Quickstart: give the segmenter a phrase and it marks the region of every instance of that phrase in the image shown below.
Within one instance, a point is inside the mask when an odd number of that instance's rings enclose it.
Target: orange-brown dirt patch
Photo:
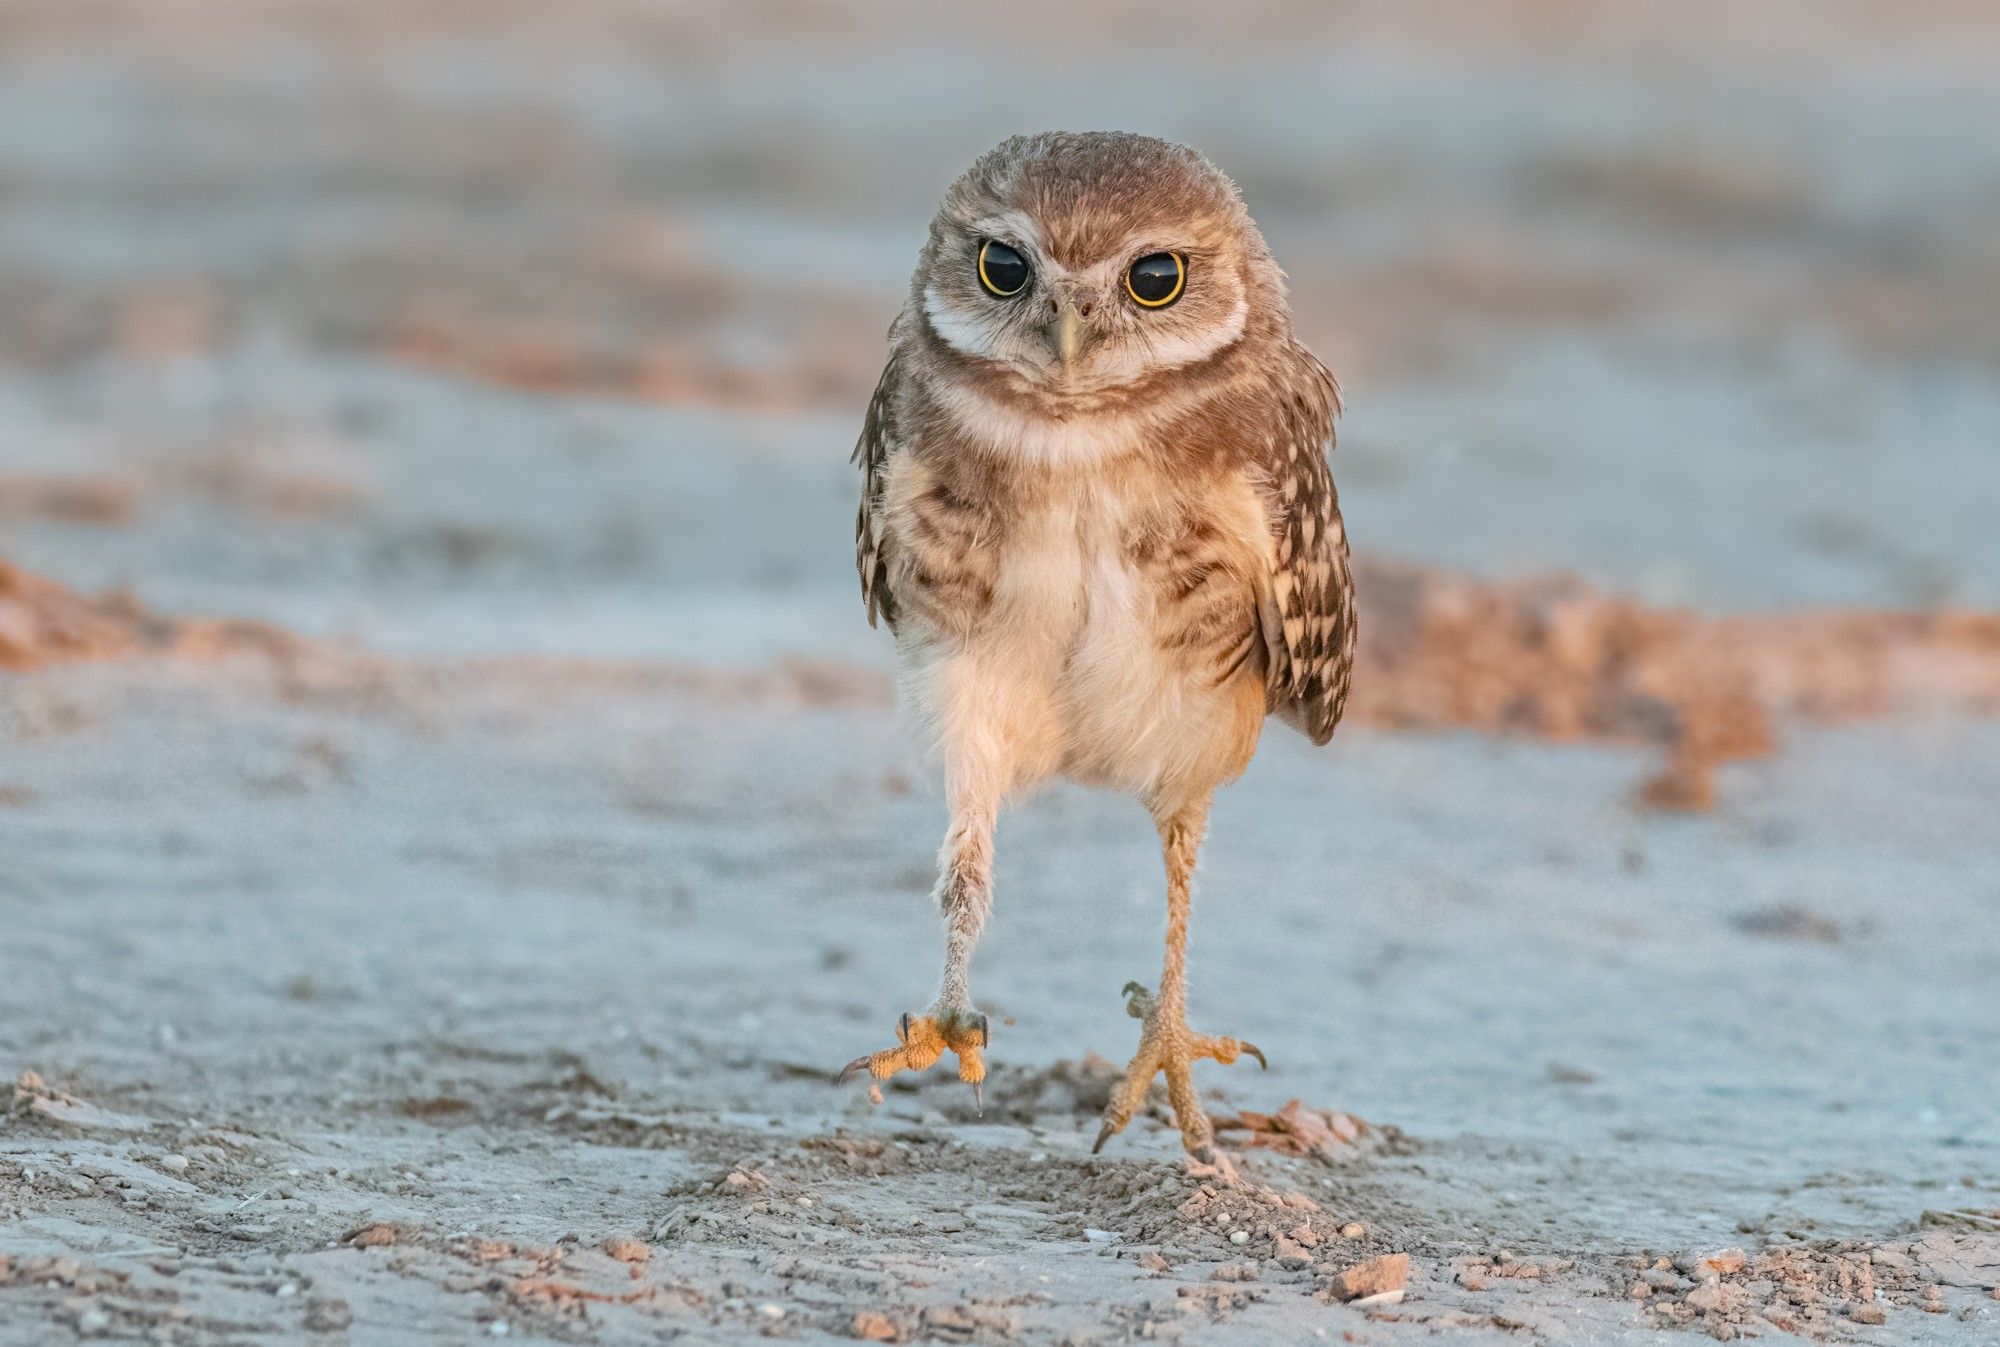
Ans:
[[[1908,713],[2000,714],[2000,613],[1942,609],[1931,611],[1836,609],[1724,616],[1651,606],[1566,577],[1495,581],[1404,563],[1361,561],[1356,570],[1363,629],[1349,719],[1376,728],[1423,731],[1463,729],[1540,738],[1659,745],[1667,755],[1665,770],[1641,787],[1640,802],[1656,808],[1701,809],[1713,803],[1717,765],[1772,752],[1781,720],[1830,724]],[[296,658],[311,644],[265,623],[159,616],[123,590],[91,597],[0,561],[0,670],[144,655],[207,657],[248,651]],[[824,661],[792,661],[781,672],[788,691],[813,705],[879,705],[887,700],[886,681],[870,670]],[[575,674],[590,661],[530,661]]]
[[[123,658],[146,654],[208,657],[239,651],[276,652],[297,645],[297,638],[273,626],[253,621],[201,618],[167,618],[153,612],[128,591],[116,590],[93,596],[84,595],[60,583],[30,574],[0,559],[0,670],[25,670],[56,663]]]
[[[100,477],[44,476],[18,473],[0,474],[0,519],[35,520],[103,527],[129,524],[135,513],[135,492],[128,483]]]
[[[1713,801],[1715,765],[1771,752],[1779,720],[1834,723],[1928,710],[1978,714],[2000,713],[2000,614],[1957,610],[1918,611],[1830,609],[1717,617],[1683,609],[1659,609],[1564,576],[1498,582],[1406,564],[1366,561],[1356,569],[1363,630],[1349,716],[1372,726],[1417,730],[1472,729],[1556,740],[1656,743],[1668,750],[1667,769],[1642,789],[1643,802],[1660,807],[1703,808]]]

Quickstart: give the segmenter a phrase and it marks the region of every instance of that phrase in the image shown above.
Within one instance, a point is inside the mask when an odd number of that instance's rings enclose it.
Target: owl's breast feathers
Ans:
[[[1262,646],[1267,708],[1321,745],[1331,737],[1346,704],[1357,630],[1347,543],[1327,454],[1332,445],[1339,398],[1333,377],[1317,359],[1294,342],[1285,342],[1265,367],[1268,376],[1234,387],[1157,436],[1159,453],[1185,459],[1192,478],[1210,477],[1216,467],[1232,468],[1248,481],[1263,508],[1267,545],[1243,629]],[[907,608],[917,608],[931,626],[962,631],[992,597],[995,549],[1007,534],[1007,492],[991,473],[965,472],[924,473],[926,509],[903,515],[909,538],[896,537],[886,496],[892,459],[903,452],[924,452],[928,428],[947,450],[951,441],[907,377],[899,354],[891,359],[875,391],[852,459],[864,472],[855,540],[862,592],[871,626],[881,617],[896,631]]]

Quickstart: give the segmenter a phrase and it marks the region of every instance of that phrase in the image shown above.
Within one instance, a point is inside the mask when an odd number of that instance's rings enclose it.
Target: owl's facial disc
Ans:
[[[1051,223],[1018,206],[997,203],[987,211],[941,214],[919,275],[917,300],[931,333],[948,348],[1058,399],[1096,396],[1189,366],[1236,342],[1245,329],[1249,308],[1233,219],[1199,215],[1182,220],[1136,220],[1129,228],[1084,234],[1064,216]]]

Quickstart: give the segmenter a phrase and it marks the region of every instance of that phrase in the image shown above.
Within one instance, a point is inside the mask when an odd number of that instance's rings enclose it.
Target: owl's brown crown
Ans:
[[[945,211],[968,221],[1012,209],[1036,221],[1047,254],[1065,266],[1077,270],[1105,257],[1131,237],[1152,230],[1194,230],[1206,226],[1232,231],[1252,226],[1236,185],[1205,157],[1191,148],[1153,137],[1127,132],[1053,132],[1009,138],[977,160],[946,194]]]

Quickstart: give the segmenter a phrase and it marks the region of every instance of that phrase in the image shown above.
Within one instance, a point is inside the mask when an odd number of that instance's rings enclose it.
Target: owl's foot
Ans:
[[[976,1107],[983,1113],[983,1082],[986,1072],[982,1053],[988,1038],[987,1016],[967,1007],[933,1006],[930,1012],[920,1016],[901,1015],[897,1029],[900,1046],[860,1057],[847,1064],[836,1077],[841,1084],[865,1069],[871,1077],[869,1091],[872,1102],[881,1103],[879,1083],[902,1071],[928,1070],[947,1050],[958,1056],[958,1077],[972,1088]]]
[[[1265,1067],[1269,1066],[1258,1047],[1238,1039],[1192,1033],[1178,1007],[1169,1014],[1148,988],[1132,981],[1124,986],[1128,1014],[1144,1023],[1139,1046],[1108,1103],[1092,1154],[1099,1152],[1109,1138],[1121,1131],[1141,1107],[1155,1074],[1165,1071],[1171,1105],[1188,1154],[1198,1165],[1226,1167],[1227,1161],[1214,1150],[1212,1125],[1196,1099],[1191,1077],[1191,1063],[1206,1057],[1228,1065],[1247,1053]]]

